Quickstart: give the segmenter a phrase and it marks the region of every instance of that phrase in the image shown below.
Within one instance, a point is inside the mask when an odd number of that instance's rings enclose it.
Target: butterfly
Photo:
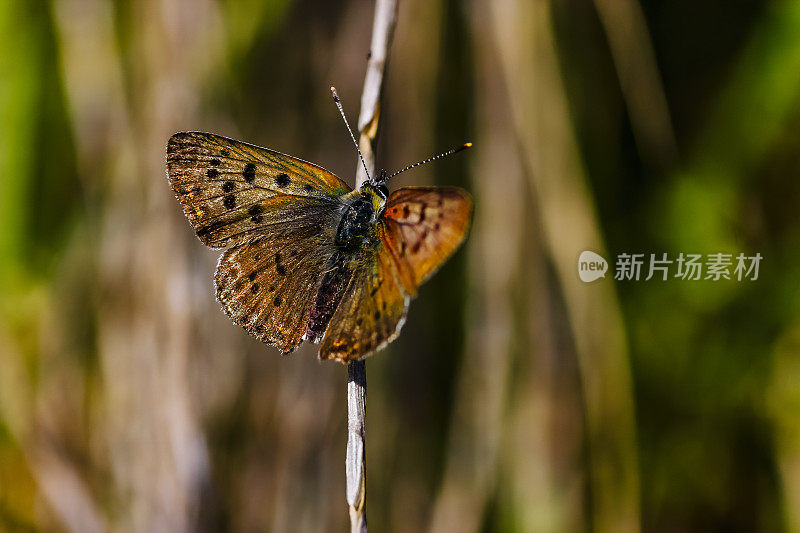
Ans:
[[[170,138],[167,147],[168,181],[199,240],[212,248],[227,248],[220,258],[215,273],[216,296],[226,314],[250,334],[286,353],[294,351],[303,340],[320,343],[319,358],[345,362],[360,359],[380,350],[397,337],[419,286],[426,281],[463,242],[470,224],[473,203],[467,191],[452,187],[407,187],[388,193],[386,172],[353,190],[334,174],[314,164],[274,151],[210,133],[181,131]]]

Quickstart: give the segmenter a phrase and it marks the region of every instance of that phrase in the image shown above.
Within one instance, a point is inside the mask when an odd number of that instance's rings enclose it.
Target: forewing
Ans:
[[[320,349],[320,359],[334,358],[344,362],[360,359],[384,347],[397,336],[404,322],[408,307],[411,298],[406,294],[397,278],[392,258],[383,246],[363,251],[355,266],[353,275],[337,308],[329,322]]]
[[[382,221],[385,226],[384,243],[395,261],[399,277],[408,294],[415,295],[416,289],[434,273],[458,247],[463,242],[470,224],[472,209],[472,202],[468,193],[462,189],[450,187],[412,187],[399,189],[391,194],[387,200],[382,216]]]
[[[239,244],[226,251],[220,259],[215,276],[217,297],[227,315],[254,336],[286,353],[294,350],[302,340],[313,304],[328,261],[334,250],[333,241],[338,217],[333,211],[326,217],[320,217],[314,224],[284,225],[267,231],[253,240]]]
[[[350,191],[349,187],[337,177],[319,166],[270,150],[209,133],[195,132],[183,132],[171,136],[167,148],[167,165],[170,184],[193,228],[203,243],[215,247],[224,247],[251,239],[255,235],[274,225],[284,223],[305,224],[330,210],[330,204],[340,204],[339,197]]]

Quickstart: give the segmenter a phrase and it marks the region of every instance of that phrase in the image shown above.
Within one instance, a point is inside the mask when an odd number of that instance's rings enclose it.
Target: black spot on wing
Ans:
[[[291,181],[288,175],[284,173],[281,173],[276,176],[275,182],[278,187],[284,187],[288,186],[291,182]]]
[[[261,223],[263,220],[263,216],[260,214],[263,212],[263,208],[260,204],[256,204],[251,206],[248,210],[248,214],[251,216],[251,220],[255,223]]]
[[[235,197],[233,194],[229,194],[224,197],[223,202],[224,207],[228,209],[232,209],[234,208],[236,204]]]
[[[247,163],[244,168],[243,175],[244,179],[249,183],[252,183],[255,179],[255,174],[256,168],[255,164],[251,163]]]
[[[275,256],[276,268],[277,273],[282,276],[286,274],[286,270],[285,266],[281,264],[281,256],[279,252],[276,252]]]

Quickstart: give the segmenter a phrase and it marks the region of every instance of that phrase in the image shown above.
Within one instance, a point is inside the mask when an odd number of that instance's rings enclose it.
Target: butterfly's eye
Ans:
[[[381,184],[376,187],[376,190],[381,197],[384,200],[388,198],[389,193],[388,189],[385,184]]]

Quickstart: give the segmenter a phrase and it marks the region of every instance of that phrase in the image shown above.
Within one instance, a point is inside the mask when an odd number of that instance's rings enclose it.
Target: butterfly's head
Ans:
[[[385,201],[388,197],[389,193],[386,183],[387,179],[387,173],[383,168],[376,179],[370,179],[364,182],[362,186],[362,190],[367,188],[375,194]]]

